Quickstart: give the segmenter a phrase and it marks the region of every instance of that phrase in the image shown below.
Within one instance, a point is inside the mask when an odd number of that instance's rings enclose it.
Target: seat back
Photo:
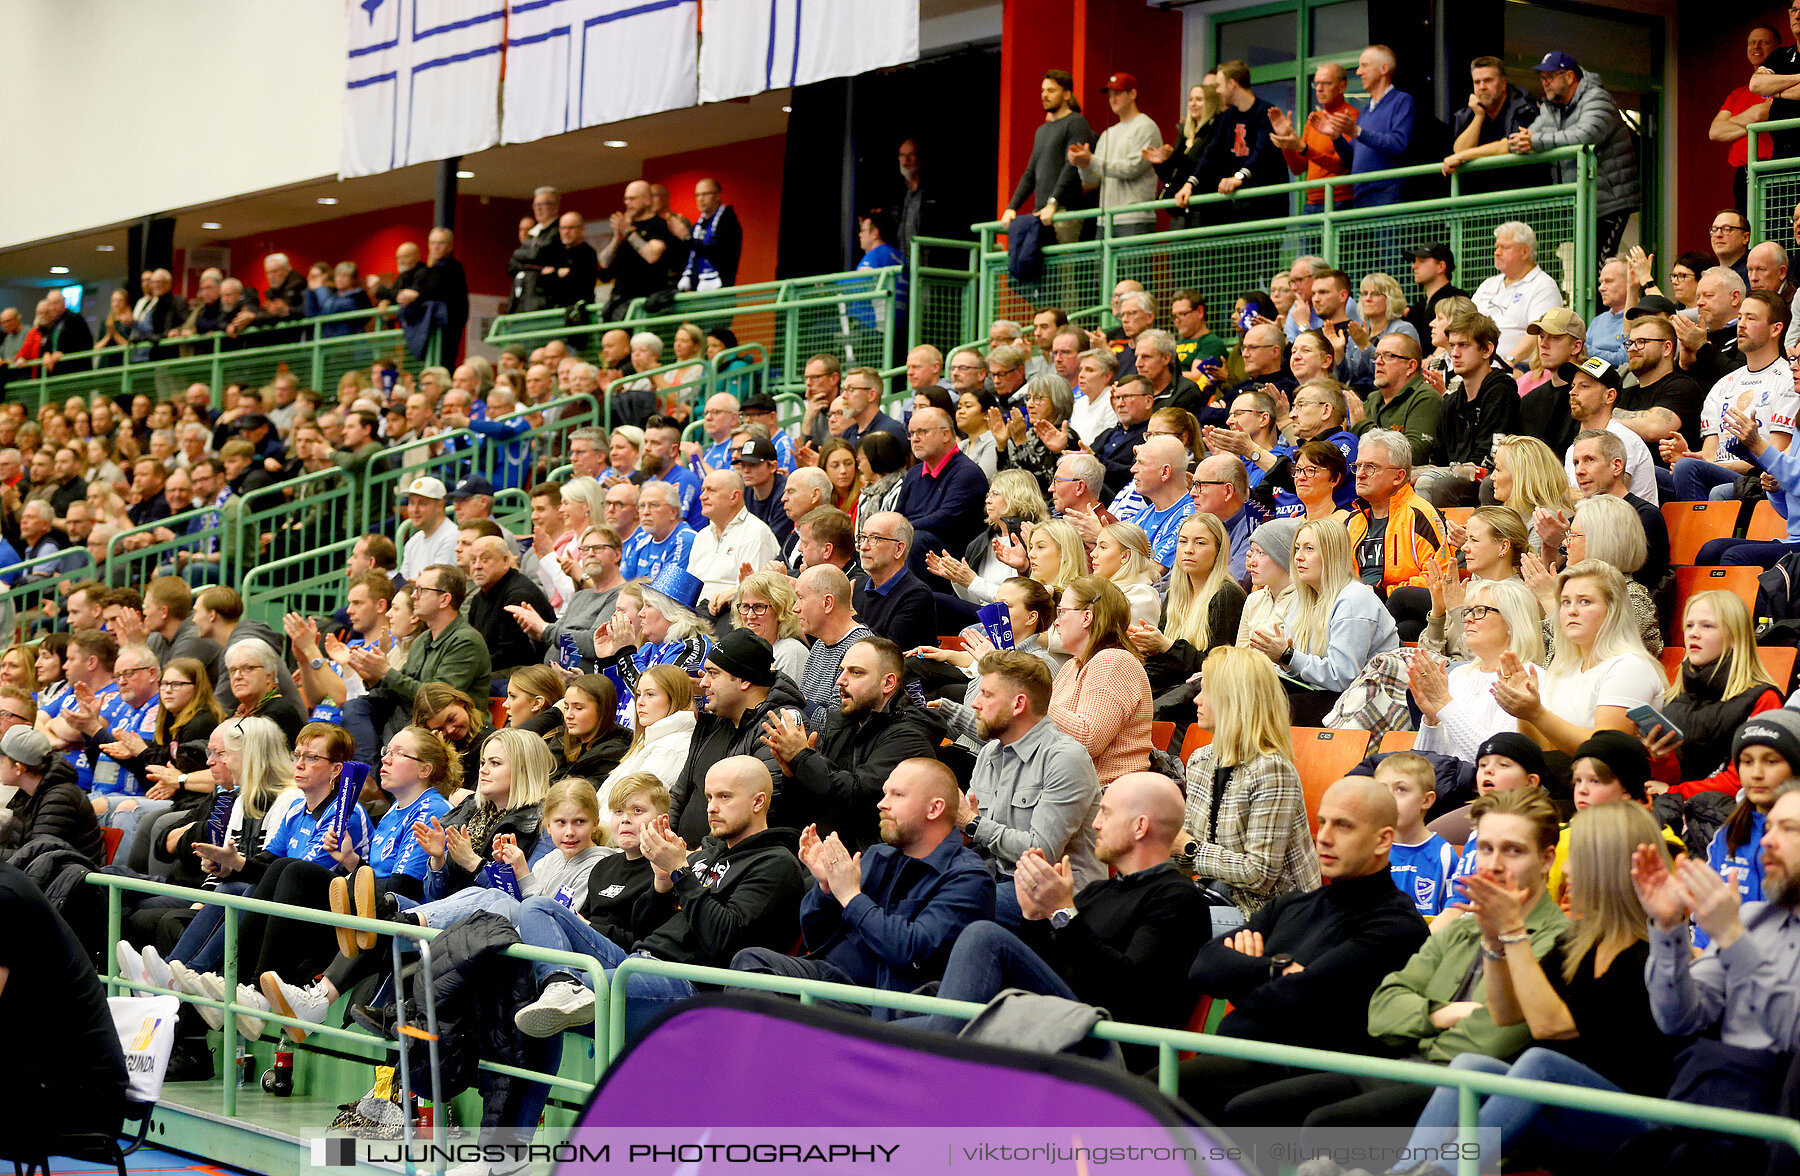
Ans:
[[[1788,524],[1767,498],[1755,502],[1745,534],[1746,539],[1758,541],[1774,541],[1786,538],[1788,534]]]
[[[1171,721],[1153,721],[1151,732],[1152,745],[1157,749],[1165,751],[1171,750],[1170,745],[1174,739],[1175,723]]]
[[[1667,502],[1660,506],[1669,531],[1671,563],[1676,567],[1693,564],[1701,547],[1711,539],[1732,537],[1742,505],[1735,501]]]
[[[1298,727],[1292,729],[1295,752],[1295,766],[1303,786],[1308,823],[1316,834],[1318,805],[1325,791],[1366,756],[1369,742],[1369,732],[1357,729]]]
[[[1180,756],[1184,766],[1199,749],[1211,743],[1214,734],[1209,730],[1204,729],[1193,723],[1188,728],[1181,745]]]
[[[1418,732],[1414,731],[1391,731],[1384,734],[1377,749],[1378,753],[1384,756],[1401,752],[1412,751],[1415,746]]]
[[[106,865],[112,864],[123,838],[123,830],[109,827],[103,827],[99,830],[102,834]]]
[[[1744,600],[1746,608],[1754,614],[1759,578],[1763,569],[1753,567],[1689,566],[1676,565],[1675,570],[1675,587],[1668,633],[1664,637],[1672,644],[1680,644],[1683,617],[1688,603],[1695,595],[1705,591],[1722,590],[1733,592]]]

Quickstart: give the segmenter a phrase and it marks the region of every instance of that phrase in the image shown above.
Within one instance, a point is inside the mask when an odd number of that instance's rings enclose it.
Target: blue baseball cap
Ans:
[[[1540,72],[1552,72],[1570,70],[1579,70],[1579,65],[1573,57],[1561,51],[1553,51],[1544,55],[1543,59],[1534,67]]]

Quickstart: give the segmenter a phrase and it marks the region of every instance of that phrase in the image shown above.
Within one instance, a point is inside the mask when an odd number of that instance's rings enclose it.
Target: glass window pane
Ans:
[[[1283,111],[1292,114],[1296,109],[1296,86],[1292,80],[1277,80],[1253,85],[1252,90],[1256,97],[1268,101]]]
[[[1295,60],[1296,18],[1294,13],[1286,12],[1245,20],[1219,24],[1218,30],[1218,61],[1243,60],[1252,68]]]
[[[1309,54],[1313,56],[1326,56],[1359,51],[1369,43],[1369,21],[1367,0],[1349,0],[1349,2],[1311,9]]]
[[[1592,14],[1538,6],[1505,5],[1507,16],[1505,51],[1511,57],[1536,62],[1552,50],[1571,50],[1584,69],[1601,73],[1603,81],[1608,73],[1656,76],[1658,34],[1641,23]],[[1528,92],[1539,93],[1539,88],[1534,86]]]

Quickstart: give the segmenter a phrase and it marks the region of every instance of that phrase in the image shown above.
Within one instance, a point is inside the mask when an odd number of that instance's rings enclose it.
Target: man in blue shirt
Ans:
[[[806,953],[798,957],[760,946],[739,950],[730,966],[740,970],[908,992],[940,977],[954,941],[967,926],[994,918],[996,887],[980,856],[964,845],[956,821],[961,795],[955,774],[934,759],[917,758],[900,761],[886,781],[878,808],[881,843],[853,856],[834,832],[822,840],[812,824],[802,831],[798,853],[815,883],[801,901],[800,920]],[[877,1010],[874,1015],[890,1020],[891,1010]],[[859,1012],[869,1012],[865,1006],[844,1006]]]
[[[1196,509],[1189,492],[1187,466],[1189,454],[1184,443],[1175,436],[1161,434],[1148,437],[1138,447],[1133,472],[1141,506],[1129,516],[1120,513],[1120,521],[1138,526],[1147,536],[1152,557],[1164,573],[1173,567],[1178,536],[1182,524]]]
[[[697,533],[682,520],[677,488],[666,482],[648,482],[640,489],[638,503],[639,527],[625,540],[621,554],[621,575],[627,580],[653,580],[665,563],[684,568]]]
[[[88,740],[130,723],[132,709],[122,701],[112,675],[120,649],[114,637],[98,629],[76,629],[64,656],[64,674],[71,688],[40,710],[45,732],[64,751],[65,757],[76,770],[78,784],[85,790],[94,790],[97,782],[94,765],[87,749]],[[117,764],[109,762],[113,770],[104,781],[103,792],[118,792]]]
[[[1340,140],[1340,158],[1349,153],[1352,161],[1351,176],[1392,169],[1404,165],[1411,145],[1416,116],[1414,97],[1393,87],[1396,58],[1388,46],[1376,44],[1363,49],[1355,72],[1370,98],[1368,109],[1353,121],[1343,115],[1334,120],[1330,133]],[[1356,185],[1355,207],[1368,207],[1398,203],[1401,198],[1401,181],[1391,179]]]
[[[653,416],[646,425],[640,468],[649,474],[646,484],[661,482],[675,486],[679,492],[682,515],[689,526],[697,529],[705,525],[700,506],[700,478],[679,461],[681,426],[674,419],[663,416]]]
[[[858,243],[864,254],[855,267],[857,271],[896,267],[902,267],[896,279],[896,296],[893,322],[897,324],[906,322],[907,287],[906,260],[888,241],[894,234],[891,215],[882,209],[874,209],[858,217]],[[869,329],[878,329],[875,303],[866,300],[850,304],[849,313]]]

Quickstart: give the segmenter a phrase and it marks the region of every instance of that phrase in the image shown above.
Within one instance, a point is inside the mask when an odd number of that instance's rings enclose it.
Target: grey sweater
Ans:
[[[1086,118],[1077,112],[1058,120],[1041,124],[1035,133],[1033,151],[1008,208],[1019,211],[1028,199],[1034,199],[1034,208],[1041,210],[1053,196],[1062,210],[1078,208],[1081,185],[1079,172],[1067,160],[1067,150],[1070,144],[1080,142],[1093,144],[1094,133]]]
[[[591,846],[573,858],[567,858],[559,849],[553,849],[532,865],[529,873],[519,880],[522,897],[538,895],[554,897],[565,887],[569,892],[571,909],[580,910],[585,903],[589,879],[595,865],[604,858],[621,851],[616,849]]]
[[[1155,200],[1159,180],[1154,168],[1143,156],[1142,150],[1160,145],[1160,134],[1154,121],[1141,113],[1106,129],[1094,145],[1092,161],[1079,174],[1084,185],[1099,188],[1099,206],[1104,209]],[[1147,211],[1120,215],[1115,223],[1154,223],[1156,213]]]

